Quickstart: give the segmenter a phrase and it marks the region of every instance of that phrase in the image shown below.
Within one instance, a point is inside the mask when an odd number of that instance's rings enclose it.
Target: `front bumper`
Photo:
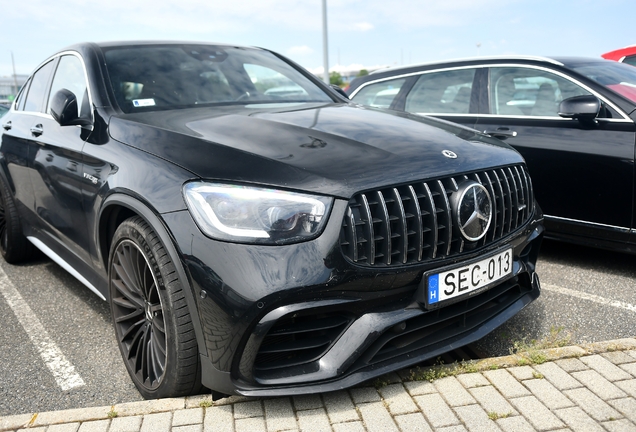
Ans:
[[[186,212],[173,213],[166,220],[182,252],[197,305],[193,315],[199,319],[201,328],[199,346],[201,355],[203,384],[219,392],[252,396],[277,396],[338,390],[401,368],[411,366],[482,338],[509,319],[540,295],[540,287],[535,267],[543,232],[541,216],[537,214],[523,227],[500,241],[476,252],[468,252],[454,258],[395,268],[361,268],[345,260],[338,245],[340,226],[346,203],[336,200],[330,221],[322,235],[313,241],[288,246],[255,246],[216,242],[202,236]],[[505,245],[512,248],[514,257],[513,276],[500,284],[448,306],[426,311],[415,299],[423,273],[452,264],[459,264],[491,253]]]

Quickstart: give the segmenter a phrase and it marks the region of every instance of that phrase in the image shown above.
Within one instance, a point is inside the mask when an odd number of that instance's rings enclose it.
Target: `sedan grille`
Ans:
[[[474,250],[488,245],[510,234],[526,223],[532,215],[534,202],[530,178],[523,165],[518,165],[393,187],[357,194],[349,201],[340,236],[340,244],[345,257],[356,264],[368,266],[395,266],[412,264],[451,257],[467,250]],[[478,241],[472,242],[466,241],[454,225],[454,217],[449,198],[466,181],[473,181],[482,184],[490,193],[492,208],[492,219],[486,235]]]

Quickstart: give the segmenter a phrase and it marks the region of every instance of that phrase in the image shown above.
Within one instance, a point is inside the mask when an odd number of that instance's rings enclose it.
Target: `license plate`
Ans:
[[[504,251],[492,256],[470,264],[427,276],[427,304],[431,306],[439,306],[438,303],[453,299],[496,283],[512,274],[513,266],[512,249],[508,249]]]

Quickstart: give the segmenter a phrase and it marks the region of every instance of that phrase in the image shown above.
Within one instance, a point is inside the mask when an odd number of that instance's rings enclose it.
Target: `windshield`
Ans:
[[[583,64],[573,67],[574,70],[625,97],[636,103],[636,67],[631,66],[620,63],[607,61],[608,62],[598,62]]]
[[[103,48],[111,84],[119,107],[126,113],[219,104],[240,104],[298,102],[332,102],[331,98],[321,89],[297,70],[270,52],[256,49],[207,45],[144,45]]]

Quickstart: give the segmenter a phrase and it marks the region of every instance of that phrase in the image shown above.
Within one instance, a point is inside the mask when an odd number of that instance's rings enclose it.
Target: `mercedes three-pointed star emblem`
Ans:
[[[474,181],[469,181],[463,183],[453,197],[455,220],[461,234],[465,239],[471,242],[477,241],[483,238],[486,234],[490,225],[492,217],[492,205],[490,195],[484,186]]]

